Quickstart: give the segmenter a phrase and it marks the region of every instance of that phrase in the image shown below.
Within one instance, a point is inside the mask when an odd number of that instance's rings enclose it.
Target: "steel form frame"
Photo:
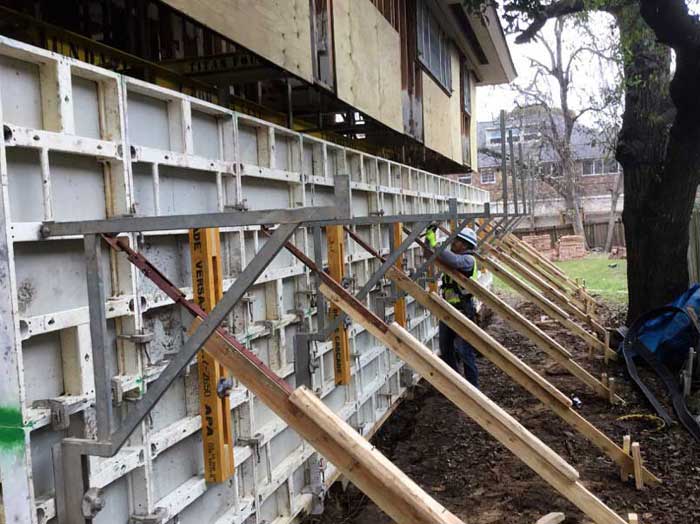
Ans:
[[[240,186],[240,176],[254,176],[289,181],[291,173],[273,169],[272,164],[263,174],[262,169],[243,163],[234,166],[224,161],[211,163],[211,168],[204,159],[193,154],[185,132],[183,140],[185,154],[170,158],[162,152],[138,146],[131,149],[131,159],[121,157],[121,151],[129,151],[125,127],[125,115],[117,113],[113,122],[108,124],[113,126],[111,140],[65,139],[63,135],[49,133],[45,130],[24,128],[13,125],[9,126],[10,137],[0,149],[1,153],[0,159],[5,164],[5,146],[40,148],[44,159],[50,150],[61,151],[72,154],[94,155],[107,160],[111,167],[128,171],[132,162],[152,163],[154,184],[158,179],[158,165],[206,169],[217,173],[217,183],[222,184],[220,173],[234,173]],[[365,217],[338,219],[338,214],[303,216],[306,210],[299,208],[277,210],[273,218],[256,211],[226,212],[224,203],[219,203],[219,214],[207,213],[185,217],[168,217],[164,220],[160,217],[143,217],[148,224],[140,225],[132,231],[147,230],[157,233],[172,227],[177,231],[188,228],[191,223],[187,220],[199,220],[202,225],[223,225],[225,230],[242,226],[256,232],[253,223],[268,224],[276,221],[293,223],[317,230],[321,226],[330,223],[361,225],[390,224],[400,221],[405,223],[439,221],[454,219],[454,214],[436,212],[438,199],[432,209],[425,209],[421,212],[398,214],[384,214],[383,199],[377,198],[377,208],[370,210],[370,214]],[[108,102],[125,97],[127,89],[148,92],[160,89],[185,119],[191,106],[223,113],[227,112],[199,101],[130,79],[124,79],[118,75],[55,54],[40,50],[0,37],[0,50],[20,59],[55,67],[59,76],[58,87],[70,95],[70,74],[101,82],[109,82],[115,89],[105,94]],[[420,199],[428,197],[436,198],[431,191],[428,177],[437,184],[433,190],[445,194],[459,192],[460,206],[464,207],[467,187],[417,170],[389,162],[384,162],[389,170],[382,174],[378,161],[370,156],[338,146],[333,147],[349,156],[343,162],[350,161],[350,153],[360,160],[359,179],[350,180],[351,190],[372,192],[381,190],[401,200],[405,197]],[[52,210],[49,187],[45,196],[45,213],[43,222],[13,223],[13,232],[9,243],[20,241],[36,241],[45,238],[63,239],[80,233],[69,228],[79,227],[88,232],[85,238],[87,259],[90,304],[94,304],[105,298],[104,289],[100,289],[100,273],[104,264],[97,255],[98,248],[96,224],[103,221],[82,221],[82,225],[54,221]],[[24,323],[43,333],[80,325],[88,319],[96,340],[104,336],[106,321],[128,311],[128,299],[122,302],[122,307],[118,301],[105,312],[104,308],[96,307],[85,308],[87,314],[78,325],[75,318],[51,322],[43,327],[31,318]],[[125,199],[122,205],[111,210],[112,216],[127,215],[134,211],[130,195],[133,189],[128,187],[129,176],[125,178],[123,187],[118,185],[112,189]],[[58,132],[74,130],[74,123],[67,117],[72,105],[59,106],[55,109],[58,118],[53,129]],[[271,132],[267,135],[274,141],[273,131],[278,129],[272,124],[242,115],[235,115],[234,126],[239,121]],[[61,509],[59,501],[44,499],[38,503],[42,523]],[[71,464],[81,455],[80,444],[70,444],[56,454],[60,462],[60,454],[66,452],[65,462]],[[307,183],[321,187],[330,187],[336,177],[324,176],[310,176],[297,182]],[[110,227],[116,230],[129,229],[128,221],[142,222],[141,218],[124,216],[112,219]],[[108,416],[100,416],[95,436],[102,438],[111,435]],[[119,460],[128,470],[137,467],[143,459],[129,452]],[[396,189],[388,179],[394,176],[394,166],[401,171],[402,181],[406,170],[408,185]],[[461,212],[456,215],[461,219],[471,219],[489,215],[487,204],[482,212]],[[94,401],[103,404],[108,403],[106,388],[102,387]],[[367,167],[364,159],[369,159],[369,167],[374,162],[376,181],[371,181],[371,175],[364,171]],[[316,139],[304,137],[305,141],[318,142],[320,154],[326,155],[326,143]],[[68,414],[84,409],[85,400],[78,399],[79,403],[76,407],[68,406]],[[78,473],[85,473],[74,468],[73,472],[65,471],[65,479],[76,480]],[[31,502],[34,498],[31,485],[26,486],[27,490],[23,500]],[[103,455],[112,450],[91,441],[90,446],[97,446],[99,453]],[[37,522],[37,517],[32,508],[24,521]],[[137,321],[126,327],[126,331],[138,331],[140,326]],[[98,464],[90,460],[88,464],[81,460],[81,471]],[[279,127],[278,132],[287,135],[297,135]],[[20,340],[28,336],[17,331],[15,339]],[[134,270],[126,272],[127,278],[134,279]],[[24,477],[31,484],[31,468]],[[201,486],[195,482],[187,486],[196,490]],[[78,329],[78,336],[85,338],[85,330]],[[96,364],[103,363],[98,350]],[[356,261],[368,260],[357,255]],[[27,440],[31,430],[24,430]],[[3,174],[7,172],[6,163],[3,167]],[[159,377],[164,372],[160,370],[155,376]],[[133,241],[137,238],[133,235],[128,235]],[[83,379],[89,382],[91,378],[87,376]],[[307,208],[317,212],[319,208]],[[331,212],[328,208],[321,213]],[[441,201],[446,202],[447,197],[443,197]],[[17,297],[14,292],[8,296]],[[38,413],[31,417],[43,416]],[[9,224],[9,216],[4,219]],[[149,387],[159,380],[155,379]],[[6,253],[11,256],[12,250]],[[29,336],[33,336],[30,328]],[[108,474],[103,482],[107,482]],[[15,486],[18,490],[23,486]],[[412,182],[418,185],[412,187]],[[16,311],[16,305],[11,307]]]
[[[119,451],[176,378],[192,360],[246,292],[306,219],[333,210],[341,223],[352,215],[349,203],[349,177],[337,175],[335,190],[336,206],[325,209],[308,208],[294,221],[283,222],[270,234],[267,242],[224,294],[223,298],[189,337],[183,346],[116,430],[112,430],[112,392],[108,386],[108,368],[104,351],[107,346],[105,309],[101,306],[106,302],[100,262],[100,237],[117,251],[120,245],[117,239],[107,235],[120,233],[119,227],[125,223],[121,219],[112,220],[46,224],[45,232],[57,225],[57,235],[84,235],[84,241],[94,369],[96,380],[97,441],[77,438],[66,438],[54,447],[54,466],[59,478],[69,478],[72,482],[64,482],[64,491],[57,490],[57,515],[59,524],[91,522],[82,512],[90,487],[85,481],[88,466],[85,455],[112,457]],[[372,290],[433,220],[424,220],[415,223],[409,235],[382,262],[355,297],[359,301],[364,300]],[[217,217],[210,214],[183,219],[203,227],[210,227],[206,220],[227,226],[238,226],[232,214],[222,213]],[[343,319],[338,317],[320,333],[308,335],[315,340],[326,340]],[[452,199],[450,204],[451,212],[436,215],[438,220],[444,222],[456,218],[456,200]],[[150,218],[130,219],[131,232],[138,230],[137,222],[143,219],[148,228],[152,222]],[[482,213],[468,215],[461,226],[477,218],[490,218]],[[159,274],[151,268],[138,267],[152,278],[158,278]],[[440,246],[441,251],[449,246],[456,235],[455,231]],[[168,224],[168,228],[181,230],[181,225],[175,219]],[[263,214],[266,226],[270,224],[268,217],[275,213]],[[397,222],[405,223],[405,217],[397,217]],[[161,222],[157,229],[166,229]],[[432,261],[424,261],[424,268]],[[245,225],[251,225],[247,219]]]

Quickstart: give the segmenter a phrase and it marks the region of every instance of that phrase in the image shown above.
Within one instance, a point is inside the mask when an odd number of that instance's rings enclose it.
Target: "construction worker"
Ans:
[[[451,367],[459,372],[457,365],[458,359],[463,362],[465,378],[478,389],[478,369],[476,363],[474,348],[445,324],[440,321],[439,328],[439,345],[442,359]],[[470,278],[475,278],[477,274],[476,260],[473,253],[477,245],[476,233],[470,228],[466,228],[460,231],[450,247],[442,251],[439,257],[440,261]],[[476,315],[476,309],[472,295],[467,293],[447,275],[443,274],[441,288],[444,299],[473,321]],[[437,226],[430,226],[427,231],[425,237],[428,244],[431,248],[435,248],[437,244],[436,233]]]

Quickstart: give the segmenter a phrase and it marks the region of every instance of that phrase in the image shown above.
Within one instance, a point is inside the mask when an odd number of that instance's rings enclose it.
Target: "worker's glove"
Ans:
[[[436,227],[432,226],[428,228],[426,232],[425,237],[427,243],[430,248],[435,248],[437,244],[436,231]]]

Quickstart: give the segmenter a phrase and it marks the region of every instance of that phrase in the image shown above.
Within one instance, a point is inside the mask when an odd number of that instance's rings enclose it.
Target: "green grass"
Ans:
[[[609,260],[606,255],[598,254],[592,254],[582,259],[555,262],[557,266],[564,270],[570,277],[585,280],[586,287],[592,294],[600,295],[603,300],[621,304],[626,303],[627,297],[626,260]],[[513,295],[514,291],[498,278],[494,278],[494,287],[496,291]],[[608,267],[613,264],[616,267]]]
[[[610,260],[605,254],[592,254],[582,259],[556,262],[558,266],[573,278],[585,279],[585,285],[590,292],[601,296],[604,300],[619,303],[627,303],[627,279],[626,275],[627,265],[626,260]]]

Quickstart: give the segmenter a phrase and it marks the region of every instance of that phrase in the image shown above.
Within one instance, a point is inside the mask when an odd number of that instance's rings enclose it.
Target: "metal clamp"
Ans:
[[[66,397],[53,398],[35,401],[32,406],[38,408],[50,409],[51,426],[53,430],[58,431],[69,429],[70,423],[70,415],[80,411],[84,405],[88,404],[88,399],[82,396]]]
[[[154,513],[147,515],[133,515],[130,517],[129,524],[165,524],[169,519],[169,514],[166,508],[160,507],[156,508]]]
[[[229,397],[234,385],[232,378],[229,377],[225,378],[220,378],[220,379],[217,385],[217,394],[219,398],[223,399]]]
[[[101,510],[105,508],[106,502],[104,498],[104,494],[102,488],[91,488],[84,494],[81,505],[82,516],[87,519],[94,519]]]
[[[117,335],[117,338],[131,343],[143,350],[149,363],[155,363],[150,353],[149,348],[150,343],[154,340],[154,333],[142,330],[141,332],[132,334],[121,334]]]
[[[257,433],[251,437],[247,438],[237,438],[238,443],[242,446],[249,446],[254,448],[255,453],[257,462],[259,463],[261,459],[260,450],[264,437],[262,433]]]

